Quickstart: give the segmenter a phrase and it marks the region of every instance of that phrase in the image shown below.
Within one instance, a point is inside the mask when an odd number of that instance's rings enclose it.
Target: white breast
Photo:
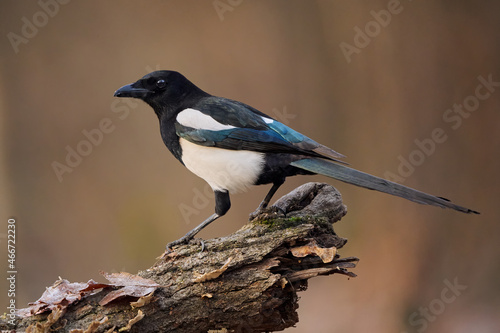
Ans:
[[[264,154],[250,151],[240,150],[229,150],[211,147],[206,147],[192,143],[180,137],[180,143],[182,150],[182,160],[185,166],[192,172],[206,181],[211,186],[213,190],[226,190],[232,193],[242,192],[255,183],[263,168],[264,162]]]

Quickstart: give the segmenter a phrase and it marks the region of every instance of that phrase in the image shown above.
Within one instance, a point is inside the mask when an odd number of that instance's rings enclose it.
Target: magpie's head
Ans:
[[[115,97],[130,97],[140,99],[149,104],[158,114],[164,111],[174,110],[192,102],[196,102],[198,98],[205,96],[206,94],[187,79],[181,74],[175,71],[162,70],[149,73],[134,83],[126,85],[118,89],[114,94]]]

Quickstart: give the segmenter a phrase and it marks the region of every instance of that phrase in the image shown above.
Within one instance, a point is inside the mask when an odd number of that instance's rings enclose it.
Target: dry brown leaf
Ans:
[[[130,304],[132,308],[133,309],[145,306],[146,305],[151,301],[154,293],[154,291],[149,294],[145,296],[141,297],[136,301],[135,302],[131,302]]]
[[[138,314],[134,318],[130,319],[126,326],[119,329],[119,332],[128,331],[132,328],[133,325],[145,317],[142,311],[140,310],[138,310]]]
[[[17,310],[17,314],[22,317],[28,317],[35,314],[39,314],[59,307],[65,308],[69,305],[87,296],[92,295],[98,292],[103,288],[109,286],[108,284],[103,284],[90,280],[86,283],[71,283],[67,280],[63,279],[58,279],[52,286],[48,287],[39,299],[33,303],[29,303],[29,307],[27,308]]]
[[[221,275],[224,271],[226,271],[232,259],[232,257],[230,257],[224,264],[221,268],[212,271],[201,275],[197,273],[195,273],[199,276],[192,281],[196,283],[203,282],[204,282],[215,279]]]
[[[116,273],[109,273],[101,272],[102,275],[111,282],[110,286],[121,287],[120,289],[112,291],[105,296],[99,303],[102,307],[110,302],[122,297],[130,296],[139,298],[154,292],[160,286],[152,280],[128,273],[124,272]]]
[[[125,272],[115,273],[107,273],[102,271],[100,272],[109,282],[110,280],[112,286],[132,286],[155,287],[160,287],[155,281],[141,277],[140,276]]]
[[[156,287],[129,286],[125,286],[117,290],[112,291],[107,294],[99,303],[99,305],[103,306],[119,298],[130,296],[131,297],[135,297],[139,298],[144,296],[155,291]]]
[[[337,251],[336,247],[324,248],[318,246],[314,240],[303,246],[296,247],[291,249],[292,254],[296,257],[305,257],[312,254],[319,256],[324,263],[328,263],[332,261],[335,256]]]

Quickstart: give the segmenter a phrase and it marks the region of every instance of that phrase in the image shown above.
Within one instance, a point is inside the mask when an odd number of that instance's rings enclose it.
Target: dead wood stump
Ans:
[[[0,320],[0,329],[15,329],[19,332],[124,332],[206,332],[210,330],[233,332],[266,332],[282,330],[298,322],[298,301],[297,292],[306,290],[308,279],[319,275],[342,274],[351,277],[356,275],[347,269],[354,268],[358,260],[354,257],[341,258],[338,251],[348,241],[335,235],[332,224],[346,215],[346,208],[342,202],[340,193],[330,185],[319,183],[307,183],[284,196],[262,214],[236,232],[228,236],[205,241],[206,251],[200,252],[200,245],[192,244],[176,247],[174,252],[163,256],[151,267],[135,275],[124,273],[104,275],[111,283],[97,283],[93,281],[72,284],[65,280],[59,280],[36,302],[26,309],[19,311],[13,327],[8,317]]]

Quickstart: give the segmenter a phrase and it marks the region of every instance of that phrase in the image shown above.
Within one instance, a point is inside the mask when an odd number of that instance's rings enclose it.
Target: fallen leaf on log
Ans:
[[[141,277],[140,276],[125,272],[115,273],[105,273],[107,272],[99,272],[109,281],[111,282],[110,286],[130,286],[153,287],[161,287],[157,283],[152,280]]]
[[[303,246],[296,247],[291,249],[292,254],[296,257],[305,257],[312,254],[316,255],[322,259],[323,263],[329,263],[333,260],[335,256],[337,251],[336,247],[325,248],[319,247],[316,241],[312,240],[307,244]]]
[[[105,296],[99,303],[102,307],[110,302],[122,297],[128,296],[137,297],[142,297],[154,292],[160,285],[149,279],[143,278],[142,277],[125,272],[115,273],[110,273],[100,272],[104,277],[111,282],[110,286],[121,287],[120,289],[112,291]]]
[[[86,283],[71,283],[67,280],[63,279],[58,279],[52,286],[48,287],[39,299],[33,303],[29,303],[29,307],[17,310],[17,315],[24,317],[29,317],[29,316],[42,313],[46,311],[51,311],[57,307],[65,308],[76,301],[81,299],[86,296],[94,294],[98,292],[103,288],[108,286],[107,284],[97,283],[91,279]]]

